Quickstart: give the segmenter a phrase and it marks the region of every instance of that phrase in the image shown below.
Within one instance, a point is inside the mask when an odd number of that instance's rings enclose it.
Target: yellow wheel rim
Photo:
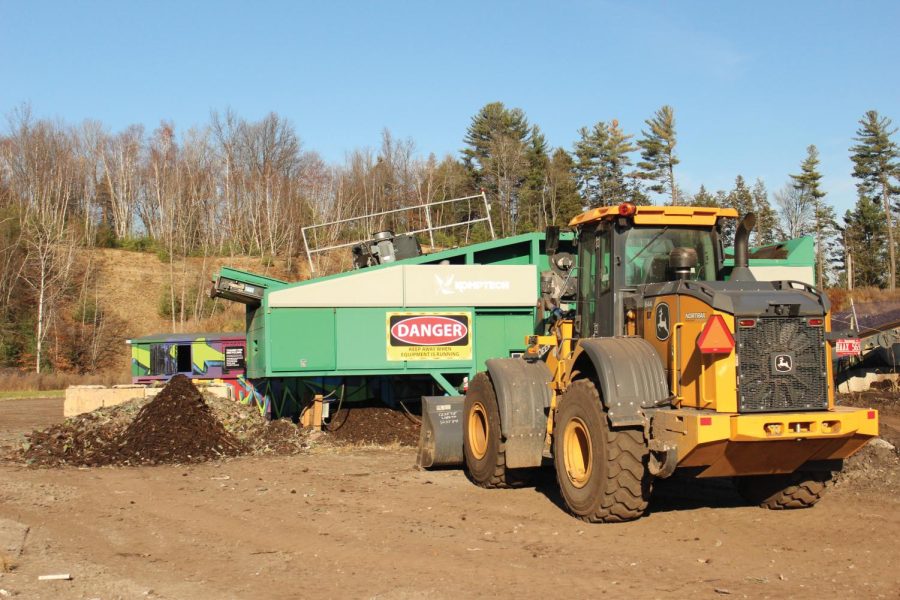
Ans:
[[[592,450],[591,441],[587,426],[580,418],[574,418],[566,425],[563,435],[563,444],[564,462],[568,479],[574,487],[581,488],[585,486],[590,478],[592,470]]]
[[[472,453],[475,458],[481,460],[485,455],[487,450],[488,440],[488,424],[487,413],[484,405],[479,402],[475,402],[470,409],[468,416],[468,432],[469,446]]]

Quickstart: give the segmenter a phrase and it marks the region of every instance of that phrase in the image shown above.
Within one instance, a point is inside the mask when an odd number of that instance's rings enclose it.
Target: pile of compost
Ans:
[[[187,377],[179,375],[172,378],[163,391],[144,406],[126,429],[117,444],[108,448],[106,464],[159,464],[196,462],[241,454],[244,448],[235,436],[229,433],[213,414],[200,393]]]
[[[900,492],[900,394],[888,385],[884,390],[875,386],[867,392],[838,395],[836,401],[838,405],[862,408],[873,408],[879,411],[879,438],[871,441],[858,452],[845,461],[844,469],[838,478],[838,484],[851,484],[856,489],[881,489]]]
[[[869,391],[857,393],[841,394],[836,397],[836,405],[841,406],[850,406],[858,408],[871,408],[879,411],[880,424],[879,431],[880,437],[898,449],[897,455],[900,456],[900,391],[894,390],[888,381],[880,385],[875,383]]]
[[[109,463],[109,449],[115,447],[134,414],[129,415],[123,410],[113,412],[107,409],[100,410],[68,419],[64,422],[26,435],[26,441],[19,450],[6,458],[13,461],[21,460],[30,465],[55,467],[64,465],[81,466],[97,466]]]
[[[42,431],[36,431],[26,436],[26,443],[14,458],[33,466],[86,466],[175,464],[190,463],[248,454],[268,454],[289,455],[304,451],[309,447],[308,434],[289,421],[267,421],[252,407],[218,397],[202,395],[186,376],[180,375],[172,378],[163,390],[151,400],[140,399],[76,416]]]
[[[419,417],[408,413],[401,409],[394,409],[380,404],[376,405],[358,405],[346,406],[334,414],[325,428],[330,438],[339,443],[355,445],[389,445],[414,446],[418,443],[420,428]]]

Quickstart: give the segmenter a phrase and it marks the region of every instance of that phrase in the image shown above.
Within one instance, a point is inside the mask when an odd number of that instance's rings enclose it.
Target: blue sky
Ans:
[[[670,104],[676,109],[681,164],[675,174],[690,193],[703,183],[711,190],[730,187],[737,173],[752,181],[761,176],[773,193],[798,169],[808,144],[819,146],[828,197],[841,215],[856,200],[848,151],[863,112],[875,108],[900,124],[900,53],[896,33],[900,18],[900,2],[462,2],[137,2],[33,2],[0,0],[0,114],[28,101],[35,115],[78,123],[87,118],[100,120],[114,131],[137,122],[153,129],[165,118],[183,129],[208,122],[210,111],[231,108],[246,118],[258,118],[272,110],[291,120],[307,149],[318,151],[327,161],[340,162],[349,149],[378,146],[382,128],[413,139],[420,155],[457,153],[470,118],[485,103],[498,100],[521,109],[546,132],[550,144],[570,149],[579,127],[616,117],[626,131],[637,133],[659,105]]]

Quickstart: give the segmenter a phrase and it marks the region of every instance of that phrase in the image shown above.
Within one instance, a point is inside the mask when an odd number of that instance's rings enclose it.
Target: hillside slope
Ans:
[[[219,299],[210,302],[208,295],[211,277],[222,265],[289,280],[304,278],[305,273],[287,273],[280,263],[268,267],[260,258],[246,257],[227,257],[189,258],[171,265],[154,254],[117,249],[94,249],[82,256],[86,267],[93,273],[96,297],[100,306],[121,325],[121,360],[116,359],[116,364],[126,368],[130,358],[130,350],[124,342],[129,338],[164,332],[219,331],[242,331],[244,326],[244,306]],[[170,285],[178,298],[185,297],[185,319],[177,312],[175,320],[163,313],[162,308],[169,305]],[[193,318],[194,306],[202,306],[200,318]]]

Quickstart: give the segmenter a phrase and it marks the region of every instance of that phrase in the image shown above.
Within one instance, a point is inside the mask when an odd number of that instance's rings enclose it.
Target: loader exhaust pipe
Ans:
[[[747,213],[738,225],[735,233],[734,250],[734,266],[731,275],[730,280],[735,281],[755,281],[755,278],[749,269],[749,236],[756,223],[756,215],[753,213]]]

